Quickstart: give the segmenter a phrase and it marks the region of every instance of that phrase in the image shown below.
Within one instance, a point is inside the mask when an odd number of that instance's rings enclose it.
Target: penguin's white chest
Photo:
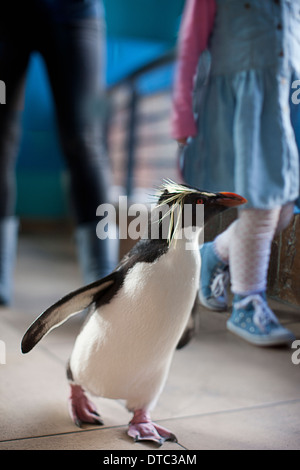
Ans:
[[[70,363],[75,381],[84,386],[94,394],[112,398],[121,398],[136,401],[135,395],[140,394],[149,395],[157,393],[160,388],[169,367],[174,350],[186,324],[194,302],[199,281],[200,257],[197,244],[193,250],[186,250],[184,240],[177,240],[173,246],[153,263],[139,262],[129,271],[121,288],[108,305],[103,306],[93,314],[77,338]]]

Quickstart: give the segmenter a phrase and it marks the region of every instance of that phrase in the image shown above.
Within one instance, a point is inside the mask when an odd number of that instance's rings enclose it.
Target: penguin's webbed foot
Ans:
[[[78,427],[82,427],[82,424],[85,423],[103,425],[103,422],[94,404],[88,399],[83,390],[81,386],[70,384],[71,390],[69,401],[69,412],[72,420]]]
[[[152,421],[148,413],[144,410],[135,410],[133,419],[129,423],[128,435],[133,438],[136,442],[144,440],[149,440],[161,445],[167,440],[177,442],[176,436],[167,429],[160,426],[153,422]]]

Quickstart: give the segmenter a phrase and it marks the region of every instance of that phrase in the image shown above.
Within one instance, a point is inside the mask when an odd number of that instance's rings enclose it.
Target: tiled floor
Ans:
[[[170,429],[177,435],[178,443],[165,443],[158,451],[180,450],[219,449],[300,449],[300,365],[293,364],[291,358],[294,351],[290,347],[282,348],[261,349],[247,344],[226,330],[226,320],[229,314],[217,314],[199,308],[197,337],[184,349],[176,351],[168,381],[153,415],[155,420]],[[126,433],[127,424],[131,416],[120,402],[100,398],[95,400],[106,425],[101,427],[87,426],[81,430],[75,427],[69,419],[67,407],[68,386],[65,377],[65,364],[71,350],[76,333],[80,327],[81,319],[75,317],[59,328],[53,331],[30,353],[24,356],[20,351],[20,340],[27,327],[37,315],[59,297],[80,285],[80,278],[74,254],[74,247],[71,239],[54,234],[50,237],[45,235],[21,235],[16,273],[15,300],[12,309],[0,309],[0,339],[6,345],[6,364],[0,364],[0,449],[92,449],[121,450],[130,449],[155,451],[156,447],[149,443],[133,443]],[[300,311],[277,303],[272,303],[273,308],[283,323],[293,330],[296,337],[300,339]]]

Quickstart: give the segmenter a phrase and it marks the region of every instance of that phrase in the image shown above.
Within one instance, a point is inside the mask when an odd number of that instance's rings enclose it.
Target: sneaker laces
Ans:
[[[211,287],[211,293],[214,298],[222,297],[227,298],[227,291],[226,291],[229,280],[229,270],[227,269],[223,269],[219,268],[216,270],[216,274],[212,282]]]
[[[254,308],[253,322],[262,332],[266,332],[266,326],[273,322],[277,326],[279,323],[277,318],[267,304],[267,302],[258,294],[253,294],[255,295],[250,295],[239,301],[234,303],[237,309],[245,308],[251,303],[253,304]]]

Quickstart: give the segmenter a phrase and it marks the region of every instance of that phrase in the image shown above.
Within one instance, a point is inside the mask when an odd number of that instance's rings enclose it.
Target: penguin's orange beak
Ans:
[[[247,203],[247,199],[235,193],[227,192],[220,192],[221,197],[219,198],[218,199],[218,204],[228,207],[233,207],[241,205]]]

